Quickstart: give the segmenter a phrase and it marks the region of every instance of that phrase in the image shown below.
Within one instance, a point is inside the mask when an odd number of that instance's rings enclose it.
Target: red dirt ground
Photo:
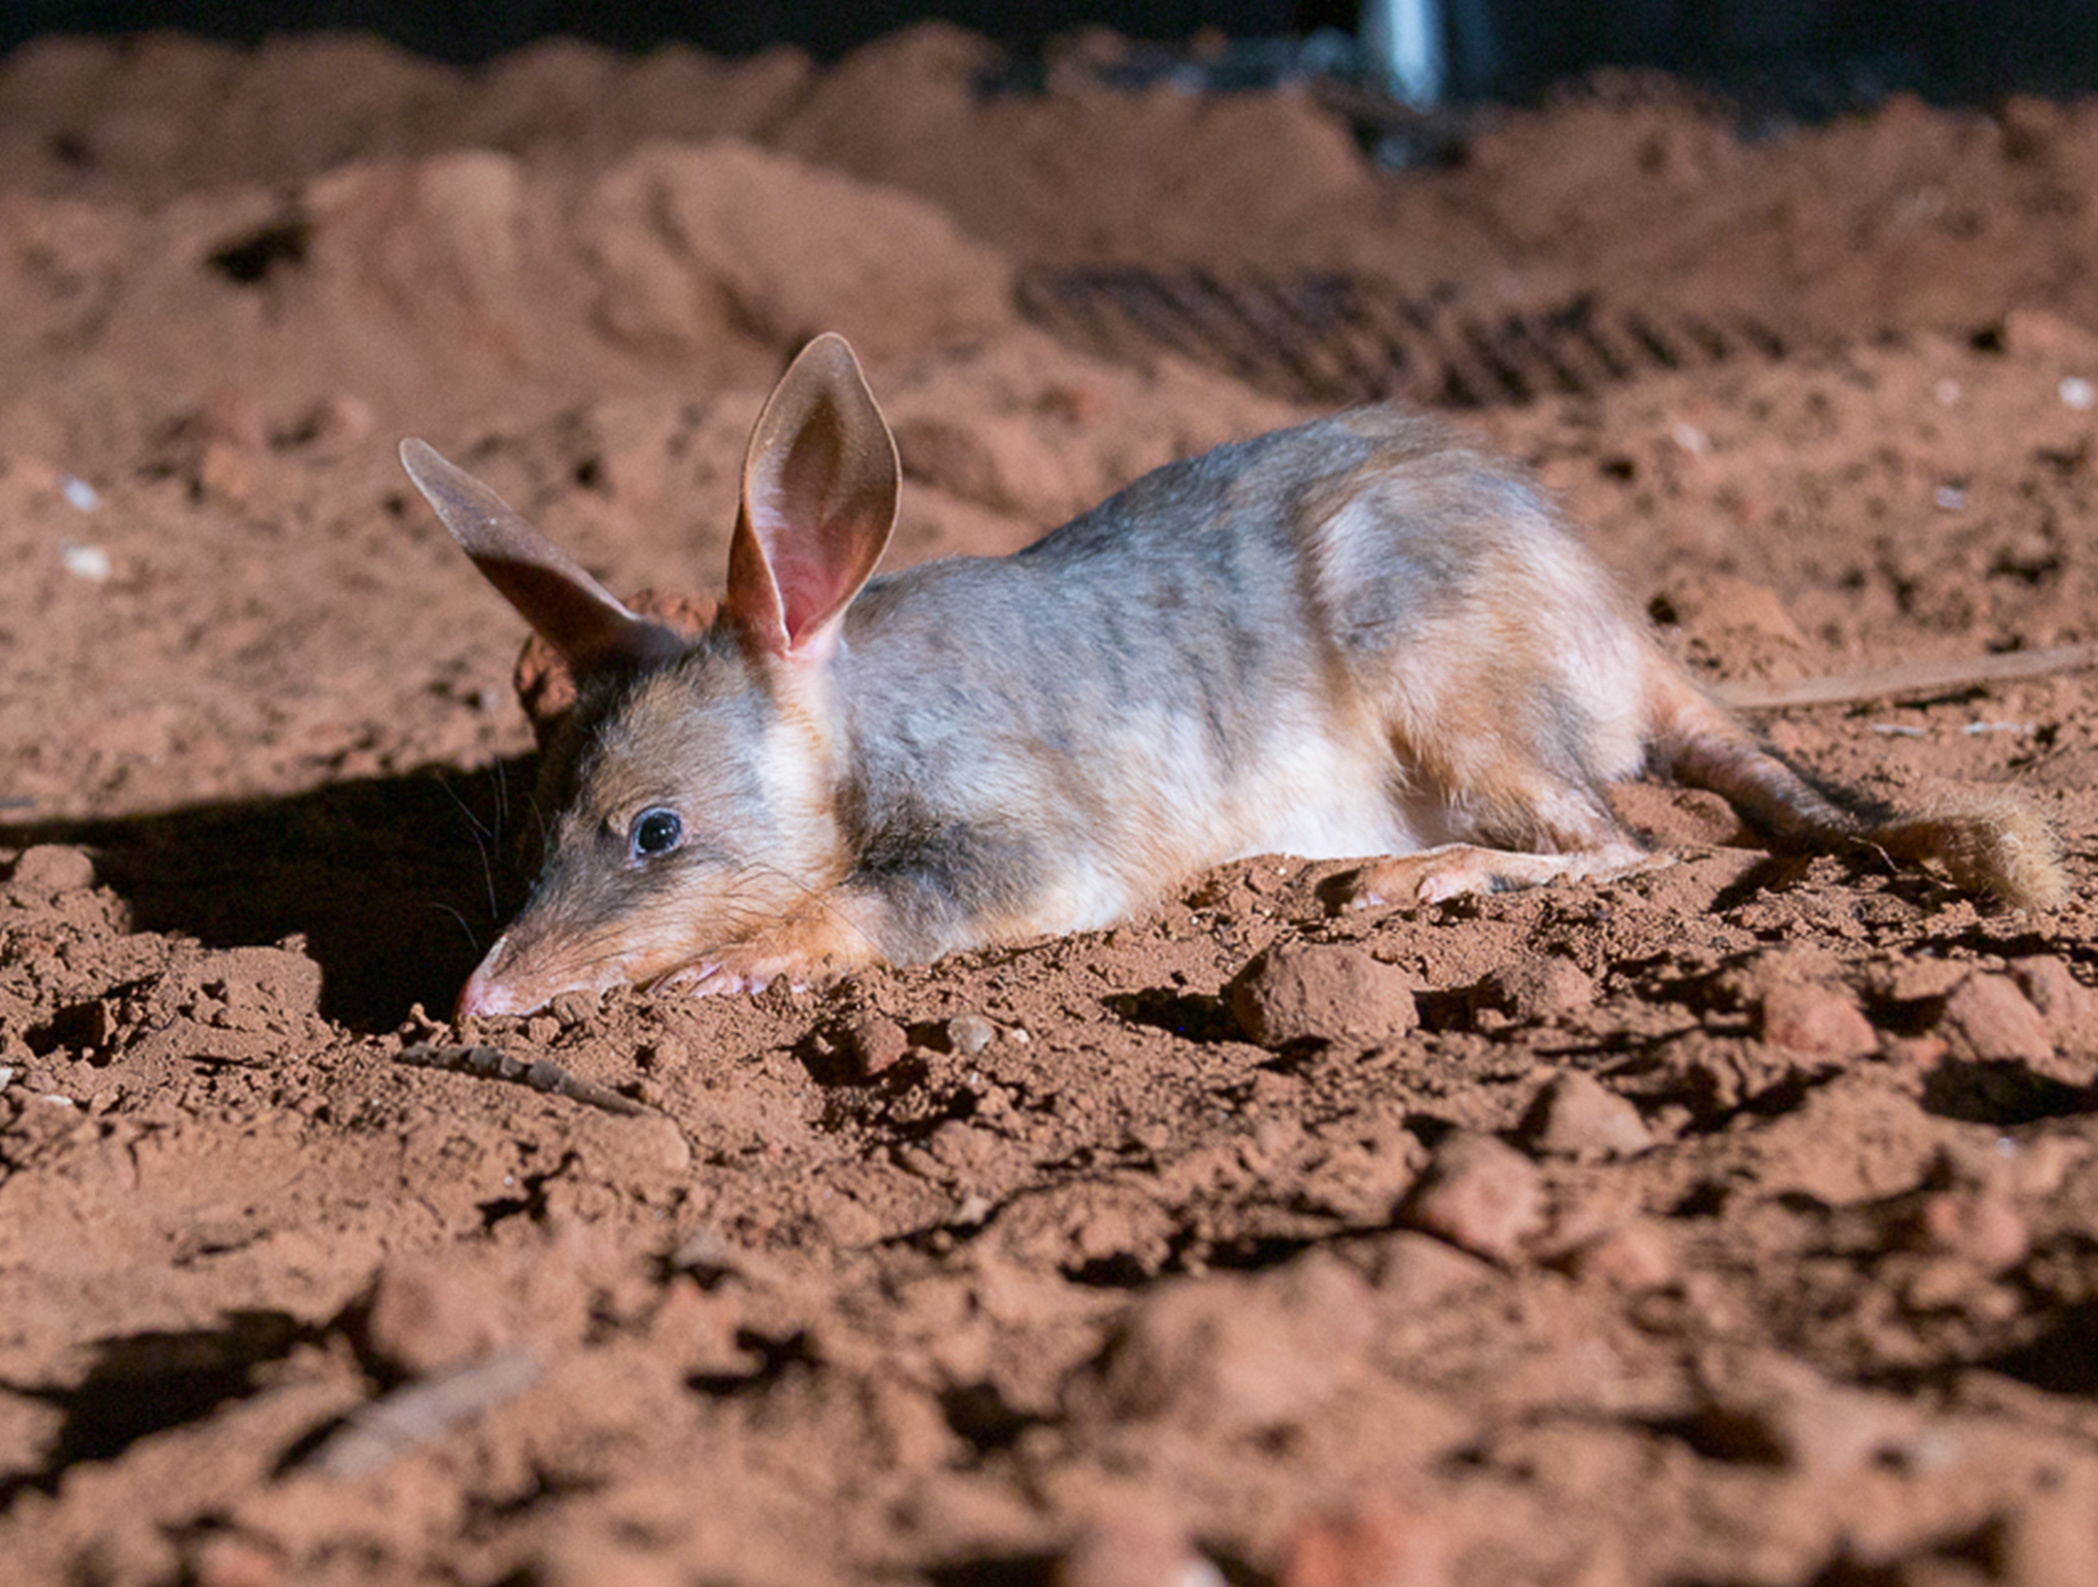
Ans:
[[[521,631],[408,490],[393,444],[415,432],[468,461],[618,588],[715,584],[746,430],[782,358],[817,328],[851,335],[900,434],[908,478],[898,558],[1016,547],[1151,465],[1309,412],[1155,347],[1109,359],[1031,325],[1013,305],[1022,271],[1098,263],[1349,273],[1493,314],[1592,292],[1668,314],[1752,315],[1785,329],[1789,352],[1634,377],[1459,420],[1537,469],[1691,664],[1715,678],[1775,678],[2098,638],[2098,104],[1950,114],[1899,101],[1868,117],[1745,143],[1713,106],[1636,81],[1486,124],[1456,169],[1387,175],[1302,96],[1109,95],[1064,65],[1044,98],[978,99],[979,42],[928,28],[821,71],[788,52],[740,64],[548,47],[463,75],[348,39],[267,47],[45,42],[0,61],[0,1455],[0,1575],[21,1583],[994,1584],[1316,1587],[2082,1584],[2098,1575],[2098,1007],[2091,984],[2098,696],[2085,676],[1772,720],[1771,738],[1810,773],[1887,802],[2013,787],[2061,827],[2076,898],[2046,916],[1989,914],[1927,877],[1852,860],[1772,861],[1707,797],[1638,787],[1625,814],[1681,858],[1654,874],[1371,917],[1329,915],[1318,868],[1279,858],[1229,866],[1118,929],[751,1000],[612,997],[474,1033],[644,1104],[628,1117],[500,1080],[407,1066],[494,928],[531,737],[508,684]],[[1260,952],[1310,947],[1312,1036],[1269,1049],[1229,985]]]

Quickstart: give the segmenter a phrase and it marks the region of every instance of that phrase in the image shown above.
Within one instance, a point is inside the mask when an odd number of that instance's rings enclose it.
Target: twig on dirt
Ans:
[[[527,1063],[490,1046],[419,1043],[403,1048],[396,1056],[397,1062],[424,1068],[524,1084],[536,1090],[623,1116],[640,1116],[650,1111],[645,1105],[610,1088],[574,1076],[558,1064],[542,1059]]]
[[[514,1347],[464,1363],[439,1369],[353,1410],[340,1428],[319,1444],[304,1463],[307,1469],[334,1480],[353,1480],[378,1471],[401,1456],[516,1397],[536,1381],[541,1367],[530,1351]]]
[[[2084,643],[1860,672],[1798,680],[1774,685],[1745,681],[1718,684],[1710,691],[1722,705],[1741,711],[1782,710],[1834,704],[1856,704],[1874,700],[1962,690],[1998,682],[2045,677],[2098,665],[2098,644]]]

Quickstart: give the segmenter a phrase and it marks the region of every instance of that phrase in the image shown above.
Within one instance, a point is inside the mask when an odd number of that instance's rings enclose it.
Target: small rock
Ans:
[[[364,1339],[371,1352],[401,1373],[416,1377],[447,1364],[484,1354],[507,1341],[496,1318],[498,1302],[481,1276],[435,1256],[392,1258],[380,1269],[365,1318]]]
[[[1632,1156],[1649,1148],[1654,1142],[1636,1107],[1583,1070],[1567,1070],[1543,1087],[1525,1122],[1525,1135],[1535,1149],[1546,1154],[1584,1159]]]
[[[1605,1232],[1575,1249],[1566,1260],[1567,1269],[1578,1279],[1598,1281],[1625,1293],[1641,1293],[1667,1288],[1676,1282],[1678,1275],[1676,1251],[1665,1229],[1649,1221],[1636,1220]]]
[[[1437,1149],[1421,1181],[1400,1211],[1403,1222],[1489,1260],[1508,1263],[1518,1255],[1523,1242],[1538,1232],[1544,1223],[1543,1191],[1538,1171],[1528,1158],[1491,1136],[1460,1132]]]
[[[1495,1279],[1498,1271],[1487,1263],[1439,1239],[1412,1230],[1397,1230],[1383,1237],[1375,1255],[1372,1277],[1377,1290],[1411,1314],[1423,1314],[1440,1302]]]
[[[690,1051],[686,1042],[675,1034],[666,1032],[648,1045],[639,1049],[636,1054],[637,1066],[646,1069],[667,1071],[683,1069],[690,1062]]]
[[[1187,1427],[1228,1436],[1289,1425],[1312,1413],[1358,1370],[1375,1329],[1368,1286],[1352,1268],[1330,1256],[1314,1255],[1255,1277],[1215,1274],[1163,1284],[1137,1304],[1115,1338],[1089,1390],[1110,1417],[1169,1420]]]
[[[1466,1001],[1474,1016],[1482,1009],[1490,1009],[1517,1021],[1530,1022],[1548,1020],[1588,1008],[1595,1002],[1596,983],[1575,964],[1554,954],[1515,962],[1493,971],[1472,988]]]
[[[1877,1050],[1880,1037],[1870,1022],[1845,994],[1824,986],[1787,982],[1772,987],[1761,996],[1758,1011],[1758,1034],[1768,1043],[1796,1052],[1839,1060],[1866,1056]]]
[[[1317,1517],[1298,1525],[1287,1547],[1280,1577],[1281,1587],[1443,1587],[1450,1579],[1450,1540],[1446,1528],[1432,1519],[1389,1501],[1360,1501],[1341,1512]]]
[[[1273,946],[1255,957],[1226,989],[1233,1016],[1254,1043],[1274,1050],[1303,1040],[1377,1042],[1406,1034],[1419,1024],[1413,977],[1377,960],[1359,948],[1340,944],[1290,944]]]
[[[962,1014],[949,1019],[945,1027],[950,1051],[957,1054],[972,1056],[983,1052],[996,1037],[996,1027],[988,1020],[976,1014]]]
[[[1999,1272],[2020,1263],[2031,1249],[2030,1229],[2007,1195],[1998,1189],[1976,1186],[1927,1193],[1918,1207],[1916,1218],[1917,1238],[1922,1247],[1967,1258],[1986,1271]]]
[[[846,1032],[846,1047],[858,1077],[872,1079],[885,1072],[901,1060],[908,1048],[907,1036],[899,1024],[878,1014],[865,1014],[854,1020]]]
[[[2092,1009],[2092,993],[2076,980],[2066,963],[2056,956],[2030,956],[2011,960],[2008,969],[2019,989],[2039,1012],[2057,1038],[2079,1029],[2089,1020]]]
[[[61,565],[68,574],[92,584],[105,584],[114,576],[114,564],[106,548],[97,544],[66,541],[59,546],[59,557]]]
[[[48,898],[93,887],[96,878],[93,860],[84,850],[66,845],[38,845],[25,850],[16,863],[9,882],[13,890],[22,895]]]
[[[1196,1552],[1181,1529],[1149,1514],[1118,1515],[1090,1525],[1060,1558],[1052,1579],[1056,1587],[1225,1587],[1225,1578],[1213,1564]]]
[[[274,1551],[235,1533],[211,1533],[198,1540],[189,1558],[186,1578],[200,1587],[277,1587],[285,1578],[280,1559]]]
[[[1955,1055],[1974,1060],[2017,1060],[2044,1063],[2053,1057],[2054,1043],[2046,1021],[2009,976],[1975,972],[1964,979],[1946,998],[1935,1027],[1950,1040]]]
[[[573,1028],[587,1023],[599,1010],[599,996],[595,993],[571,990],[556,995],[548,1005],[549,1011],[564,1028]]]

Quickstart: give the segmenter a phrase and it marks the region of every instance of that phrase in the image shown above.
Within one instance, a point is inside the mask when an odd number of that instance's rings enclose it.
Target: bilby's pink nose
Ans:
[[[469,977],[462,989],[457,1002],[456,1017],[488,1016],[526,1012],[512,987],[492,973],[491,968],[502,953],[504,944],[500,939]]]

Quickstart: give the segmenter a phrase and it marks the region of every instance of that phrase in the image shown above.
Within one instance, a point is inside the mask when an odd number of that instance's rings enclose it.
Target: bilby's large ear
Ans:
[[[794,361],[764,406],[749,443],[743,472],[742,505],[731,548],[726,610],[749,644],[765,655],[819,662],[830,653],[845,609],[875,569],[893,529],[901,483],[895,442],[845,339],[828,333],[814,339]]]
[[[399,452],[407,474],[484,576],[579,675],[610,666],[644,666],[670,659],[686,648],[686,641],[668,628],[637,616],[483,483],[451,463],[422,440],[404,439]]]

